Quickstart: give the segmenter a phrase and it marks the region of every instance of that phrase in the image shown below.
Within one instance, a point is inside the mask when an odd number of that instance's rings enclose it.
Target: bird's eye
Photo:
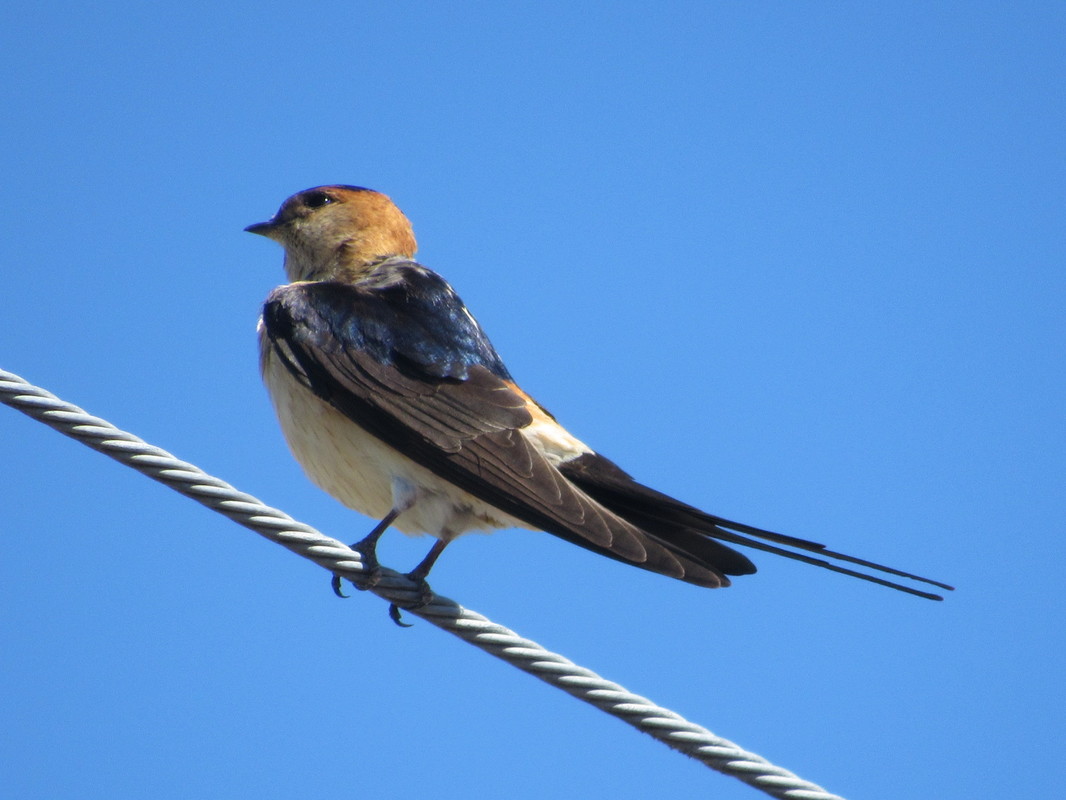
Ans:
[[[304,196],[303,201],[306,206],[313,209],[321,207],[330,203],[334,202],[334,198],[324,192],[312,192]]]

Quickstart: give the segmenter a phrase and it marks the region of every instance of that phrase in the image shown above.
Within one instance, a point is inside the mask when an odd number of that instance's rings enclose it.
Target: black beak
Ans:
[[[277,227],[273,219],[268,221],[253,224],[244,228],[244,231],[269,237],[271,233]]]

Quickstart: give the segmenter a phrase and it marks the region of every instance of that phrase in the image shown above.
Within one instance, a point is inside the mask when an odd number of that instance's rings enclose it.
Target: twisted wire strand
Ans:
[[[654,703],[533,642],[446,597],[434,594],[426,606],[411,608],[421,598],[417,586],[404,575],[384,568],[381,580],[369,591],[521,670],[613,716],[715,770],[738,779],[772,797],[794,800],[844,800],[823,789]],[[366,573],[359,552],[189,464],[28,382],[18,376],[0,369],[0,401],[76,440],[132,468],[329,570],[357,583]]]

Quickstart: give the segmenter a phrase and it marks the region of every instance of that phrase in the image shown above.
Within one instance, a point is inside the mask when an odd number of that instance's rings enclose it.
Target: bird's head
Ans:
[[[286,249],[285,269],[290,281],[351,280],[366,272],[369,266],[393,256],[413,257],[416,247],[413,231],[407,218],[387,196],[365,188],[342,185],[313,187],[289,197],[270,221],[249,225],[245,230],[275,240]]]

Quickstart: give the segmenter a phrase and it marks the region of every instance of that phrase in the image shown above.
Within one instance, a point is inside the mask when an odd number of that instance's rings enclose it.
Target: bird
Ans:
[[[642,484],[570,432],[518,385],[478,322],[446,279],[415,260],[416,241],[410,221],[389,197],[374,190],[352,185],[324,185],[301,191],[286,199],[271,219],[244,228],[281,244],[287,281],[268,294],[258,326],[260,369],[288,446],[312,482],[349,507],[380,522],[353,547],[363,558],[366,589],[380,573],[376,545],[387,528],[436,538],[426,557],[407,574],[421,589],[422,603],[431,596],[426,577],[448,544],[467,532],[519,528],[540,530],[614,560],[705,588],[729,587],[731,578],[756,573],[755,564],[734,545],[772,553],[932,600],[943,600],[942,595],[882,577],[887,575],[950,590],[950,585],[828,549],[825,545],[715,516]],[[334,576],[334,590],[340,595],[340,578]],[[843,566],[849,563],[881,575]],[[395,604],[389,612],[400,622]]]

